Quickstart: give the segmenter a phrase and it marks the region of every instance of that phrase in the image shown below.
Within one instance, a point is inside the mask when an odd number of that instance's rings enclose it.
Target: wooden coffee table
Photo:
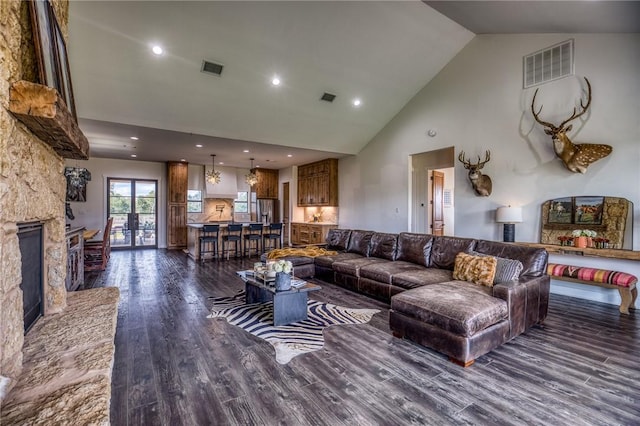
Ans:
[[[318,285],[307,282],[303,285],[297,288],[291,287],[291,290],[281,291],[276,291],[273,284],[265,283],[251,275],[247,275],[247,271],[238,271],[237,275],[245,282],[246,304],[273,302],[273,320],[274,326],[286,325],[307,319],[307,309],[308,293],[312,291],[316,291],[322,288]]]

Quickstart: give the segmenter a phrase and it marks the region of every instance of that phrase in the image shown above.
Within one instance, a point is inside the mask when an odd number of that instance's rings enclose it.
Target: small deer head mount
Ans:
[[[478,155],[478,162],[472,165],[469,160],[465,160],[464,155],[464,151],[461,151],[458,158],[464,165],[465,169],[469,170],[468,177],[477,196],[489,196],[492,191],[492,183],[491,178],[480,171],[490,159],[490,152],[488,149],[485,154],[485,160],[481,161]]]
[[[574,144],[569,138],[566,133],[572,130],[572,124],[566,125],[571,121],[585,114],[589,107],[592,99],[590,82],[585,76],[585,80],[588,88],[588,98],[585,105],[581,99],[579,113],[574,106],[572,115],[557,126],[549,122],[543,121],[538,117],[542,109],[542,105],[536,114],[535,101],[539,89],[536,89],[531,106],[531,110],[534,117],[537,122],[545,127],[545,133],[551,136],[556,156],[560,158],[568,169],[573,172],[585,173],[589,165],[594,162],[609,155],[612,151],[612,146],[601,144]]]

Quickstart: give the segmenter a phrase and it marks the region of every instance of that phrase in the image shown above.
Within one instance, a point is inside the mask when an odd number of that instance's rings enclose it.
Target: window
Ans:
[[[203,209],[202,208],[202,191],[198,190],[188,190],[187,197],[187,213],[202,213]]]
[[[234,213],[247,213],[249,212],[248,207],[248,192],[244,191],[240,191],[242,192],[238,192],[236,200],[234,200]]]

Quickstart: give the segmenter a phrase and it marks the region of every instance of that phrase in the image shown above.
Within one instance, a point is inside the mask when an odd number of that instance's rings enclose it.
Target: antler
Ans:
[[[471,165],[470,161],[464,159],[464,151],[461,151],[458,158],[460,162],[462,162],[463,163],[465,168],[468,169],[472,166]]]
[[[535,100],[539,89],[536,89],[532,102],[531,106],[531,110],[534,117],[536,121],[544,126],[551,128],[555,128],[555,127],[552,123],[540,120],[538,115],[542,110],[543,105],[540,108],[537,114],[535,111]]]
[[[559,127],[562,128],[569,122],[581,116],[586,112],[590,105],[592,99],[591,92],[591,86],[589,81],[585,76],[584,78],[587,84],[588,90],[588,100],[586,105],[584,105],[582,99],[580,100],[581,112],[576,115],[576,108],[574,107],[572,115],[566,120],[561,123]]]
[[[490,150],[486,150],[485,155],[485,160],[481,162],[480,160],[480,156],[478,156],[478,162],[476,165],[476,166],[478,169],[482,169],[486,163],[490,161]]]

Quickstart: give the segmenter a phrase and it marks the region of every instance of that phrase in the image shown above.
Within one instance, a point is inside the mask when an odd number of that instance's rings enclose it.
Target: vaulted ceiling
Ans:
[[[481,13],[502,4],[509,10],[517,3],[527,18],[524,4],[541,2],[367,2],[320,2],[107,1],[71,1],[68,48],[79,121],[91,144],[91,156],[156,161],[181,160],[208,165],[211,153],[228,166],[248,167],[250,157],[263,167],[280,168],[328,157],[356,154],[475,36],[472,31],[485,32],[492,21],[497,31],[501,22]],[[205,59],[225,66],[220,76],[200,72]],[[585,28],[590,15],[562,31]],[[544,2],[549,3],[576,3],[588,8],[589,3],[635,3],[639,2]],[[331,103],[319,99],[326,91],[337,96]],[[162,46],[164,53],[155,56],[150,49],[155,45]],[[466,7],[450,7],[454,3],[472,3]],[[272,84],[274,75],[281,79],[279,87]],[[463,26],[446,17],[443,12],[460,21]],[[352,104],[357,97],[362,103],[357,107]]]

